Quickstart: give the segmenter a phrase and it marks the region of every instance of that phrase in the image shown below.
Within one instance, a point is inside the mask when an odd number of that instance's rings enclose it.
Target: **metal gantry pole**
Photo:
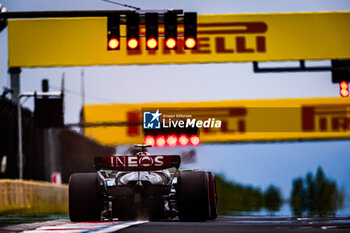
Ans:
[[[19,179],[23,179],[23,155],[22,138],[22,114],[20,101],[22,96],[20,94],[17,99],[17,109],[18,127],[18,150],[19,168]]]
[[[15,104],[18,100],[18,96],[20,95],[20,78],[21,68],[17,67],[12,67],[11,69],[10,67],[8,71],[10,75],[11,85],[11,89],[13,92],[11,99]]]

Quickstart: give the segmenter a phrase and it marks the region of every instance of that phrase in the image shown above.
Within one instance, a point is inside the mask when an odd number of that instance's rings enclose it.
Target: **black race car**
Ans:
[[[215,184],[215,177],[212,172],[198,171],[179,171],[181,160],[180,155],[151,155],[144,150],[147,145],[136,145],[143,149],[134,156],[126,155],[120,155],[96,157],[95,162],[96,173],[76,173],[71,175],[69,182],[69,214],[71,222],[92,221],[97,221],[116,218],[124,220],[133,219],[148,219],[153,220],[171,218],[178,216],[181,221],[204,221],[208,219],[215,219],[217,216],[217,205],[218,199]]]

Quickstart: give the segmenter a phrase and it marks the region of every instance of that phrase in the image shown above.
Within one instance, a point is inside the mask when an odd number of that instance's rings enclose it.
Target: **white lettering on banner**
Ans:
[[[196,119],[187,119],[186,126],[187,128],[190,127],[194,128],[195,127]]]
[[[169,118],[168,120],[167,120],[163,118],[163,128],[195,128],[193,127],[202,128],[220,128],[221,126],[221,120],[215,120],[215,118],[209,118],[205,121],[194,119],[196,118],[191,119],[187,119],[186,122],[183,120],[177,120],[175,121]]]

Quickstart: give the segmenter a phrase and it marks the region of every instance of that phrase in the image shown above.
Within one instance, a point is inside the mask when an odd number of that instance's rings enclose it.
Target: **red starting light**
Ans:
[[[184,135],[180,135],[179,139],[178,140],[180,145],[183,146],[187,146],[189,142],[189,140],[188,136]]]
[[[149,39],[148,39],[146,43],[147,47],[147,48],[153,50],[151,49],[156,49],[158,46],[158,42],[155,38],[151,38]]]
[[[159,147],[164,147],[166,143],[166,140],[164,136],[158,136],[156,139],[156,145]]]
[[[340,84],[340,95],[343,97],[348,97],[349,95],[349,85],[347,81],[342,81]]]
[[[115,38],[111,38],[108,42],[108,47],[112,50],[117,49],[119,46],[119,40]]]
[[[165,45],[167,49],[173,49],[175,48],[177,43],[175,39],[173,38],[169,38],[165,41]]]
[[[174,147],[178,144],[177,143],[178,138],[174,135],[170,135],[169,137],[168,135],[167,142],[168,146],[170,147]]]
[[[191,37],[189,39],[188,37],[185,41],[185,48],[187,49],[191,49],[195,48],[197,43],[195,39]]]
[[[153,147],[155,144],[155,140],[153,136],[146,136],[144,139],[144,143],[147,145],[151,145]]]
[[[131,50],[136,49],[137,49],[139,44],[138,40],[134,38],[133,38],[129,40],[127,44],[129,49],[133,49]]]
[[[199,136],[195,135],[193,135],[190,137],[190,141],[193,146],[198,146],[200,144],[200,140]]]

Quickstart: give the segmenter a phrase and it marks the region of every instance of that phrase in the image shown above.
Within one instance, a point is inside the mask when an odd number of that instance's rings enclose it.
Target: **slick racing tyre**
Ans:
[[[177,192],[177,198],[179,219],[182,221],[204,221],[208,219],[210,215],[209,187],[209,177],[207,172],[201,171],[187,171],[179,174],[178,178],[177,187],[176,194]]]
[[[95,173],[75,173],[70,176],[69,183],[69,217],[72,222],[93,221],[100,221],[101,213],[100,209],[100,205],[98,191],[98,175]]]
[[[209,188],[210,206],[210,211],[211,211],[210,215],[208,219],[213,220],[217,218],[218,212],[218,205],[217,207],[218,202],[218,198],[216,188],[216,184],[215,177],[214,173],[210,172],[208,172],[209,180]]]

